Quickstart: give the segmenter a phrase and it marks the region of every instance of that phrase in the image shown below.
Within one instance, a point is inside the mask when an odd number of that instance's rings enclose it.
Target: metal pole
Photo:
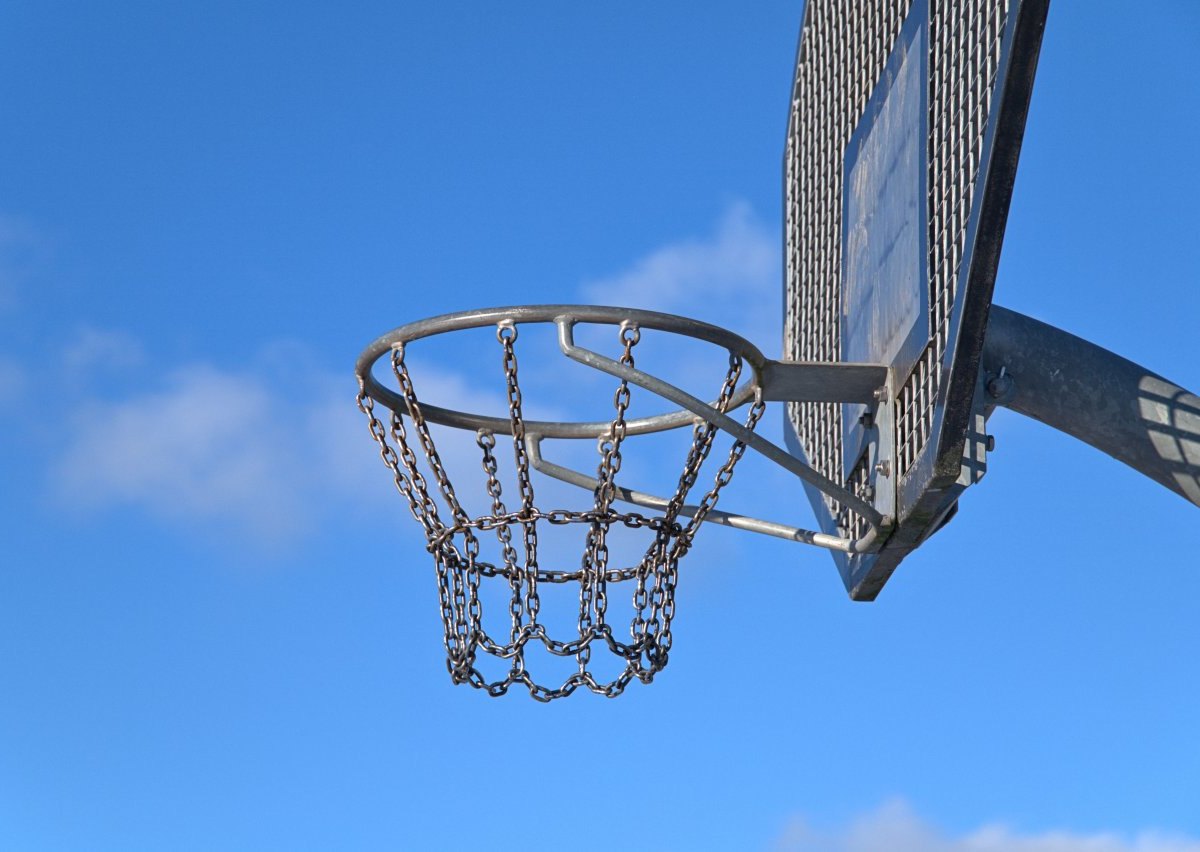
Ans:
[[[1137,364],[1078,337],[1014,311],[992,305],[981,362],[991,403],[1017,411],[1090,444],[1200,506],[1200,397]]]

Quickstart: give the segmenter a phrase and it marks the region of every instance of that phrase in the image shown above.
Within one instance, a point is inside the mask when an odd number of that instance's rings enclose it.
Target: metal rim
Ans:
[[[571,305],[527,305],[480,309],[446,314],[416,321],[401,326],[376,339],[360,354],[355,370],[362,391],[377,402],[402,415],[408,414],[404,398],[375,379],[372,370],[379,359],[397,347],[421,339],[455,331],[499,325],[506,322],[516,325],[523,323],[585,323],[617,325],[628,322],[638,326],[694,338],[723,347],[733,356],[741,357],[752,369],[753,378],[737,389],[730,410],[748,402],[762,383],[762,372],[767,360],[753,343],[727,329],[678,315],[622,307]],[[511,434],[511,422],[506,418],[485,416],[421,403],[421,410],[427,420],[455,428]],[[527,433],[553,438],[595,439],[605,433],[611,425],[608,421],[577,422],[529,420],[524,423]],[[646,434],[690,425],[701,419],[691,411],[681,410],[627,421],[627,434]]]

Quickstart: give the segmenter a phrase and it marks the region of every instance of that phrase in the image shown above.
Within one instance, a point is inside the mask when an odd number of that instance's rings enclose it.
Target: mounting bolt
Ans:
[[[1006,397],[1011,393],[1014,383],[1012,377],[1007,372],[1007,368],[1002,366],[998,374],[988,379],[986,383],[986,389],[989,395],[994,399],[1001,399]]]
[[[990,453],[994,451],[996,442],[994,435],[989,434],[985,436],[985,441],[986,451]]]
[[[868,485],[863,488],[862,495],[863,499],[867,501],[873,501],[875,496],[875,487]]]
[[[874,468],[876,473],[884,477],[889,477],[891,474],[891,466],[889,460],[884,459],[877,462]]]
[[[873,395],[874,399],[881,403],[886,403],[887,399],[887,386],[880,386],[874,390]]]

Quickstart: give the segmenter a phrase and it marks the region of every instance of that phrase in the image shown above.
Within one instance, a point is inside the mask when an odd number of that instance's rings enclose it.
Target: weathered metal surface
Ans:
[[[999,306],[992,306],[982,361],[994,404],[1024,414],[1087,443],[1177,493],[1193,504],[1200,505],[1200,396],[1119,355],[1055,327]]]
[[[900,377],[909,376],[930,340],[929,213],[929,15],[926,0],[916,0],[902,25],[865,108],[845,147],[842,181],[840,317],[840,360],[884,364]],[[871,452],[872,434],[862,419],[871,410],[865,405],[842,404],[842,468],[852,478],[864,452]],[[868,468],[866,486],[883,495],[882,483],[872,482]]]
[[[895,505],[898,528],[879,554],[834,558],[853,599],[873,599],[904,555],[945,523],[960,490],[964,452],[979,466],[977,447],[967,445],[975,425],[979,358],[1049,0],[883,0],[873,3],[813,0],[806,4],[785,153],[785,361],[878,361],[894,368],[887,410],[895,425],[889,434],[867,429],[861,415],[880,416],[859,406],[806,401],[789,404],[786,425],[788,446],[829,478]],[[823,531],[857,522],[836,501],[810,490],[809,497]],[[922,86],[910,85],[920,58]]]

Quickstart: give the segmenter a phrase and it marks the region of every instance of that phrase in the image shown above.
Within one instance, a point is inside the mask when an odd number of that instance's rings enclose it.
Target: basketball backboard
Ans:
[[[1049,0],[876,0],[862,3],[808,0],[798,48],[784,163],[785,203],[784,360],[803,362],[862,362],[888,365],[890,377],[877,405],[793,401],[786,406],[785,436],[790,450],[821,473],[869,501],[896,524],[884,548],[876,553],[834,555],[846,586],[853,598],[872,600],[901,560],[952,516],[959,494],[985,471],[987,442],[979,399],[979,364],[1001,246]],[[858,516],[823,492],[805,486],[823,532],[855,535]]]

